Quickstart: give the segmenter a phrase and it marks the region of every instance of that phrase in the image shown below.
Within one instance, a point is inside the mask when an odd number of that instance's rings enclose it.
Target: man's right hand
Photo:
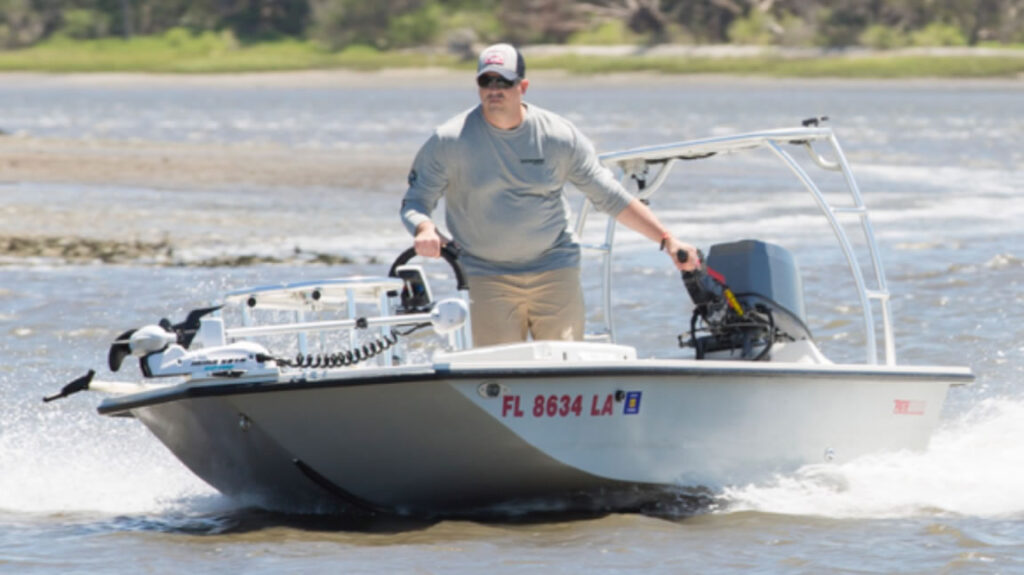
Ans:
[[[429,222],[423,222],[417,228],[414,240],[414,247],[417,254],[425,257],[438,258],[441,254],[442,240],[433,223]]]

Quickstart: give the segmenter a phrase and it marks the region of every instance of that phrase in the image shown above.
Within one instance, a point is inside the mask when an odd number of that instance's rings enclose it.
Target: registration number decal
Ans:
[[[507,394],[502,396],[501,416],[516,418],[530,417],[537,418],[559,418],[600,417],[613,416],[616,411],[616,393],[606,394],[539,394],[531,396],[522,396],[514,394]],[[640,412],[641,391],[632,391],[625,394],[624,404],[620,411],[625,415],[634,415]]]

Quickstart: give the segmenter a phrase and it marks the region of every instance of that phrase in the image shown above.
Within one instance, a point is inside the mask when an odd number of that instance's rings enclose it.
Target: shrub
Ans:
[[[77,39],[87,39],[103,37],[109,34],[111,24],[110,17],[102,12],[85,9],[71,9],[63,13],[60,31],[70,37]]]
[[[390,20],[387,28],[386,37],[390,47],[409,47],[433,43],[440,31],[442,15],[441,7],[433,3],[428,3],[417,10],[398,15]]]
[[[446,14],[442,25],[443,29],[449,32],[460,30],[471,30],[477,40],[486,43],[491,43],[503,38],[501,24],[492,10],[486,12],[464,9]]]
[[[899,30],[891,27],[876,24],[868,27],[859,35],[859,43],[864,46],[876,49],[891,49],[900,48],[906,46],[909,41],[906,35]]]
[[[566,43],[578,45],[610,45],[633,44],[640,42],[640,37],[631,31],[622,20],[608,20],[598,24],[594,27],[579,31],[570,36]]]
[[[321,0],[312,5],[312,37],[330,49],[335,51],[354,44],[363,44],[383,48],[388,46],[388,28],[391,21],[401,15],[408,2],[397,0],[376,0],[372,2],[363,0]]]
[[[864,6],[860,3],[852,3],[848,5],[840,5],[833,8],[818,8],[817,13],[818,22],[816,43],[822,46],[833,48],[855,45],[860,34],[867,26],[867,18],[863,10]]]
[[[963,33],[957,28],[951,25],[935,22],[922,29],[916,31],[911,34],[912,43],[916,46],[962,46],[968,43]]]
[[[727,36],[732,42],[751,45],[769,45],[774,43],[776,36],[773,32],[773,22],[762,11],[754,9],[746,17],[735,19],[728,27]]]
[[[815,29],[803,19],[798,16],[785,12],[778,18],[778,23],[781,28],[781,35],[777,38],[777,42],[786,46],[810,46],[814,44],[815,36]]]
[[[182,48],[191,43],[192,38],[192,34],[188,29],[181,27],[175,27],[167,30],[163,35],[165,42],[172,47],[178,48],[182,46]]]

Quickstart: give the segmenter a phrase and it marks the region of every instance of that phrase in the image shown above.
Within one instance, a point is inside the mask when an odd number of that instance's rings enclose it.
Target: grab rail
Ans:
[[[883,343],[886,364],[895,365],[896,359],[888,290],[880,255],[866,207],[838,141],[830,128],[815,127],[774,130],[624,150],[600,155],[601,162],[620,171],[623,186],[635,181],[635,198],[646,200],[659,190],[679,160],[698,160],[725,153],[767,148],[786,165],[811,195],[831,226],[851,271],[862,309],[865,334],[866,361],[870,364],[878,364],[876,330],[872,300],[878,300],[881,310]],[[783,149],[782,145],[797,145],[806,148],[814,164],[825,170],[842,172],[848,193],[852,199],[852,206],[833,207],[807,172]],[[602,285],[603,327],[597,336],[615,343],[611,293],[611,272],[616,219],[609,217],[606,224],[604,244],[583,246],[602,252]],[[863,236],[869,253],[877,285],[876,289],[869,289],[853,246],[837,214],[852,213],[859,217]],[[577,237],[581,237],[590,211],[590,202],[586,199],[574,227]],[[812,142],[821,142],[831,148],[835,160],[828,160],[814,149]],[[657,165],[662,166],[651,179],[650,168]]]

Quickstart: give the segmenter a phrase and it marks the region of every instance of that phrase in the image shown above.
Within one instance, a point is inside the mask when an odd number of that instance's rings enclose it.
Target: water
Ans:
[[[125,329],[207,304],[225,290],[283,280],[380,272],[410,242],[394,216],[403,174],[368,190],[267,188],[178,190],[18,181],[0,183],[0,236],[171,238],[174,254],[164,259],[147,256],[114,265],[0,255],[0,573],[207,572],[623,573],[636,571],[666,573],[1024,573],[1024,234],[1019,223],[1024,216],[1024,87],[1017,83],[826,83],[665,80],[567,83],[538,79],[530,91],[534,103],[568,114],[602,150],[793,124],[804,116],[829,115],[859,179],[888,270],[900,363],[971,365],[977,383],[951,390],[939,429],[926,452],[880,454],[841,465],[813,465],[768,483],[730,488],[697,513],[667,502],[663,516],[617,515],[476,522],[467,521],[358,523],[338,518],[285,516],[241,508],[191,475],[137,422],[95,415],[96,398],[84,394],[46,406],[39,400],[90,367],[102,367],[108,342]],[[473,91],[436,81],[410,92],[410,86],[260,86],[206,83],[176,87],[19,77],[18,82],[0,82],[0,128],[10,133],[85,141],[126,140],[237,144],[267,141],[293,150],[413,154],[431,126],[472,104]],[[856,306],[837,304],[834,296],[849,293],[848,280],[806,197],[777,195],[791,180],[763,155],[684,164],[653,207],[680,237],[700,245],[752,235],[787,246],[801,261],[811,327],[829,357],[855,362],[864,356]],[[624,230],[617,265],[616,309],[620,339],[637,346],[641,355],[680,355],[674,343],[690,314],[680,282],[650,243]],[[282,264],[210,266],[211,259],[242,254],[273,256]],[[316,265],[294,256],[296,250],[345,256],[349,264]],[[586,276],[587,298],[596,299],[596,277]]]

